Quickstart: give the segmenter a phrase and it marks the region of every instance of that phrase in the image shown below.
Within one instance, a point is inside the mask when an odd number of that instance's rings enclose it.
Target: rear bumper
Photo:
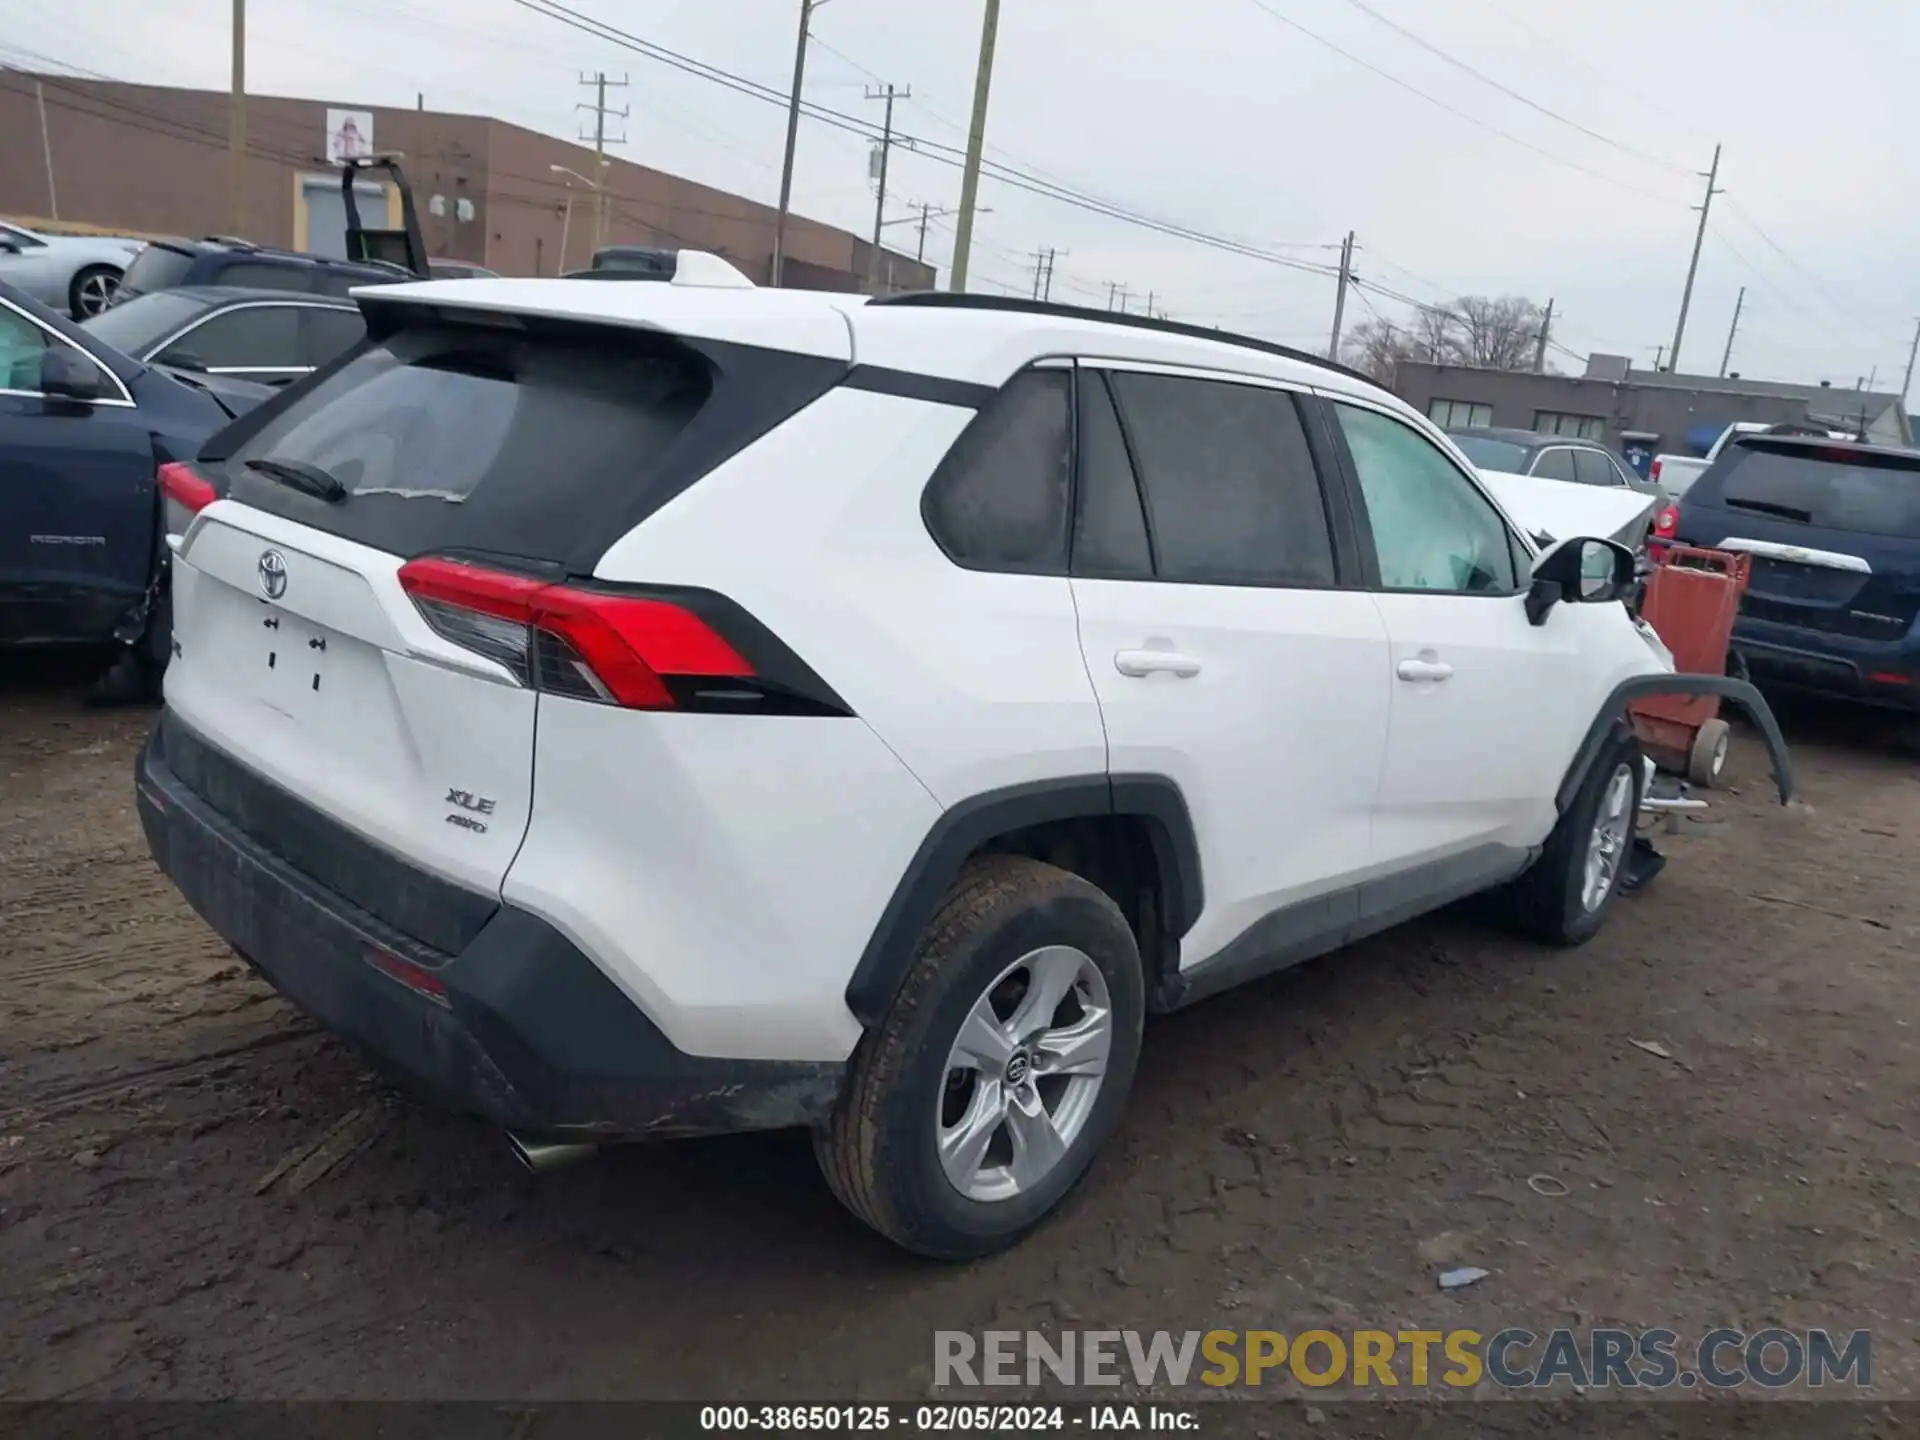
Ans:
[[[845,1070],[839,1064],[730,1060],[679,1052],[588,957],[545,921],[510,906],[497,906],[455,955],[432,948],[353,904],[287,862],[187,785],[167,762],[166,741],[179,722],[169,715],[156,730],[137,762],[138,809],[153,857],[203,919],[288,999],[329,1029],[401,1070],[447,1105],[529,1134],[645,1138],[808,1125],[826,1118]],[[407,879],[405,862],[357,839],[368,853],[355,859]],[[417,893],[434,894],[446,883],[421,874]],[[281,792],[281,806],[306,808]]]
[[[1731,647],[1744,659],[1754,679],[1812,692],[1898,708],[1920,710],[1920,642],[1910,636],[1897,641],[1875,641],[1825,633],[1743,616],[1736,621]]]

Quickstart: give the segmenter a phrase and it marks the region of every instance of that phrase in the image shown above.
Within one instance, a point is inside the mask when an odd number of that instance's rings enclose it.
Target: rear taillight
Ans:
[[[1662,460],[1657,457],[1650,463],[1649,480],[1657,484],[1660,479],[1662,468]]]
[[[695,610],[669,599],[578,588],[440,558],[410,560],[398,573],[402,585],[427,623],[446,640],[504,665],[523,685],[571,698],[644,710],[684,708],[788,709],[779,701],[800,698],[789,688],[768,685],[729,640]],[[817,713],[835,710],[824,694],[808,697]]]
[[[156,480],[164,496],[169,500],[183,507],[189,514],[196,513],[210,504],[218,497],[213,485],[186,464],[178,461],[160,465],[156,473]]]
[[[1679,514],[1677,505],[1669,504],[1660,510],[1654,520],[1654,534],[1663,539],[1671,539],[1677,533]]]

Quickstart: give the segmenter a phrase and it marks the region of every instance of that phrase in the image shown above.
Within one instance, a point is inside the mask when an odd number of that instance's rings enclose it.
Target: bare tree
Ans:
[[[1374,318],[1363,321],[1350,330],[1342,345],[1340,358],[1342,363],[1369,376],[1384,387],[1391,389],[1394,384],[1398,366],[1402,360],[1419,358],[1415,335],[1382,319]]]
[[[1515,296],[1500,297],[1466,296],[1455,301],[1449,309],[1457,322],[1457,363],[1484,368],[1513,371],[1531,369],[1543,318],[1542,309],[1529,300]]]
[[[1419,307],[1403,327],[1375,317],[1353,328],[1342,348],[1342,361],[1391,387],[1400,362],[1411,361],[1515,371],[1531,369],[1543,316],[1542,308],[1521,297],[1464,296],[1445,305]]]

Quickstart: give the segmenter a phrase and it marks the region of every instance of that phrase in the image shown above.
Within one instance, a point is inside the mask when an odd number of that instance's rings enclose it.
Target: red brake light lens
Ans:
[[[1662,462],[1659,458],[1655,458],[1650,465],[1649,479],[1656,483],[1659,481],[1662,469]]]
[[[170,500],[182,506],[190,513],[196,513],[211,504],[218,496],[212,484],[183,462],[170,462],[160,466],[156,473],[156,480],[163,494]]]
[[[1657,536],[1664,538],[1671,538],[1677,530],[1679,512],[1677,506],[1671,504],[1664,507],[1655,518],[1654,529]]]
[[[524,684],[551,693],[635,709],[671,709],[677,705],[667,680],[678,677],[750,679],[755,670],[722,635],[690,610],[665,600],[584,590],[444,559],[428,558],[409,561],[399,572],[401,583],[427,622],[444,638],[505,665]]]

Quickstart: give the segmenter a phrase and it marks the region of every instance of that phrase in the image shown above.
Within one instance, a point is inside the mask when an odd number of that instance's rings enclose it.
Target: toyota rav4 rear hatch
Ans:
[[[192,732],[201,769],[234,762],[372,843],[467,889],[496,897],[528,821],[540,689],[628,703],[645,685],[631,664],[632,626],[673,622],[656,611],[616,614],[584,578],[602,550],[720,460],[836,381],[846,361],[707,342],[652,330],[411,304],[381,304],[365,345],[330,372],[236,423],[200,458],[201,512],[179,547],[174,568],[176,655],[166,679],[169,724]],[[313,837],[262,812],[231,817],[258,840],[380,919],[393,897],[365,868],[335,863]],[[470,933],[425,934],[417,921],[407,932],[442,949],[458,949]],[[426,291],[510,284],[467,280],[420,288]]]

